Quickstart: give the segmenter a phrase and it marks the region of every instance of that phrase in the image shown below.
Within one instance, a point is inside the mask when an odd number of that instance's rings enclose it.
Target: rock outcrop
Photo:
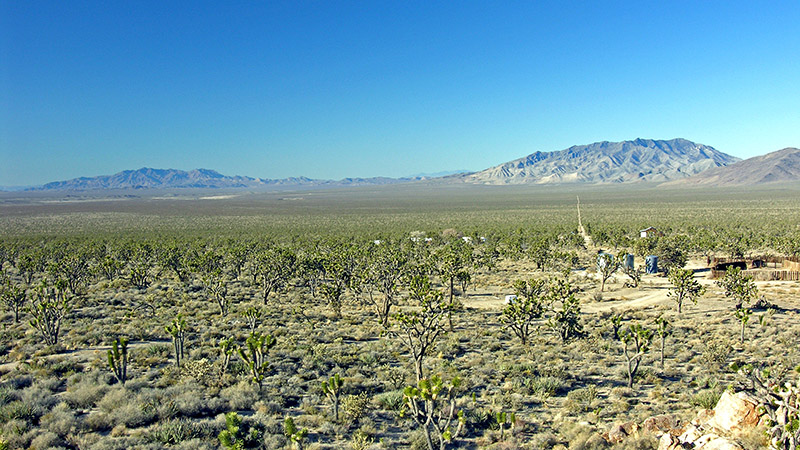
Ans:
[[[762,425],[765,419],[758,411],[759,401],[750,394],[743,392],[733,393],[725,391],[713,410],[701,410],[690,423],[683,425],[677,416],[670,414],[650,417],[640,424],[630,422],[613,425],[602,437],[613,445],[624,441],[629,437],[635,437],[641,434],[651,434],[659,438],[659,450],[682,450],[686,449],[703,450],[745,450],[734,437],[735,434]]]
[[[758,411],[759,400],[744,392],[732,393],[726,391],[722,395],[714,410],[702,410],[680,435],[671,432],[663,435],[659,443],[659,450],[675,450],[688,448],[698,450],[743,450],[743,447],[732,438],[732,434],[741,431],[758,426],[762,421],[762,417]]]

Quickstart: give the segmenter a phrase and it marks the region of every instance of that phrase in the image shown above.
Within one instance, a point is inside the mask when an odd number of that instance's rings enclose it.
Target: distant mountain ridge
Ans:
[[[615,183],[645,181],[668,181],[687,177],[715,167],[724,166],[735,162],[740,159],[721,152],[712,147],[682,139],[663,140],[637,139],[632,141],[612,142],[605,141],[587,145],[575,146],[556,152],[536,152],[527,156],[478,172],[457,177],[463,182],[481,184]]]
[[[800,149],[790,147],[763,155],[754,157],[723,167],[714,168],[684,179],[664,183],[665,186],[744,186],[773,183],[794,182],[800,181]]]
[[[346,178],[338,181],[313,179],[305,177],[293,177],[281,179],[266,179],[243,176],[227,176],[211,169],[197,169],[189,171],[170,169],[141,168],[137,170],[127,170],[111,175],[91,177],[82,177],[64,181],[51,182],[44,185],[25,189],[29,191],[54,190],[70,190],[75,191],[129,189],[184,188],[259,188],[292,187],[322,187],[379,185],[409,182],[425,179],[425,177],[395,178],[382,177],[364,178]]]
[[[266,179],[243,176],[227,176],[210,169],[183,170],[143,168],[136,170],[126,170],[113,175],[75,178],[26,189],[34,191],[49,190],[69,190],[76,191],[117,189],[198,188],[300,189],[326,187],[371,186],[434,180],[438,183],[455,184],[461,183],[498,185],[511,184],[580,184],[649,182],[669,182],[733,164],[740,159],[721,152],[709,146],[678,138],[670,140],[637,139],[632,141],[612,142],[604,141],[587,145],[573,146],[563,150],[551,152],[538,151],[525,157],[476,172],[457,173],[443,176],[418,176],[399,178],[378,177],[368,178],[345,178],[341,180],[322,180],[303,177],[293,177],[281,179]]]

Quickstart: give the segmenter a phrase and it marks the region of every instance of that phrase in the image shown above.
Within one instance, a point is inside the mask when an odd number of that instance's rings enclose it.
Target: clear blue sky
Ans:
[[[191,169],[204,166],[225,173],[274,178],[302,175],[317,178],[396,176],[456,169],[480,170],[539,150],[548,151],[605,140],[686,138],[743,158],[800,144],[800,3],[796,1],[524,1],[520,2],[432,1],[194,2],[166,1],[0,1],[0,185],[27,185],[143,167]]]

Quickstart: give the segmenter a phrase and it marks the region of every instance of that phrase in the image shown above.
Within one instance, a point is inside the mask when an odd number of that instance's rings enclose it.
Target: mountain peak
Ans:
[[[614,142],[604,141],[586,145],[573,146],[560,151],[550,152],[536,152],[522,158],[462,177],[462,181],[471,183],[490,184],[608,183],[646,181],[666,181],[683,178],[711,168],[731,164],[739,159],[718,151],[712,147],[679,138],[668,140],[658,140],[637,138],[631,141]]]

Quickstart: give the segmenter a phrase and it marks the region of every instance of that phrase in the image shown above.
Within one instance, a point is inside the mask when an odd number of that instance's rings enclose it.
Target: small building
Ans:
[[[663,236],[663,233],[656,229],[656,228],[651,226],[646,228],[639,231],[640,233],[640,238],[645,238],[657,236]]]
[[[517,298],[517,295],[513,295],[506,295],[505,298],[505,303],[507,304],[511,304],[515,302]]]

